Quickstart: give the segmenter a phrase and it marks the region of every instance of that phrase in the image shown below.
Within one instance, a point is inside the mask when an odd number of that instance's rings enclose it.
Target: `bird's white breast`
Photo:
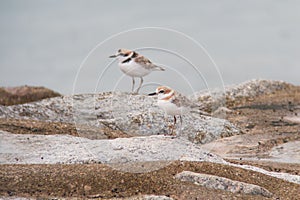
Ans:
[[[184,110],[184,108],[182,107],[178,107],[173,103],[169,102],[171,101],[162,100],[158,100],[158,106],[165,111],[166,114],[171,115],[182,115]]]
[[[145,68],[137,63],[133,61],[131,61],[127,63],[119,63],[119,66],[122,72],[129,76],[134,77],[142,77],[147,75],[152,71],[150,70]]]

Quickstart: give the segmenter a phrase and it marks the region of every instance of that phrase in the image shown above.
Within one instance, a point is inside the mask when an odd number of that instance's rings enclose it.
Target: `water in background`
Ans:
[[[0,86],[35,85],[45,86],[65,94],[80,93],[117,89],[129,91],[131,86],[131,78],[123,77],[115,62],[109,72],[101,82],[99,78],[105,66],[111,61],[107,57],[112,54],[120,47],[135,48],[141,47],[139,42],[146,42],[148,46],[154,46],[159,43],[165,48],[179,49],[181,54],[186,55],[198,56],[200,64],[197,64],[203,74],[205,80],[195,76],[193,71],[188,70],[188,64],[161,51],[140,50],[155,62],[162,63],[179,70],[193,87],[191,90],[186,81],[175,74],[156,72],[146,77],[145,82],[152,82],[169,85],[185,93],[210,87],[222,87],[222,81],[203,51],[199,53],[188,45],[174,44],[176,37],[169,40],[164,39],[157,35],[151,34],[136,40],[131,36],[127,39],[111,41],[110,45],[98,50],[88,59],[85,67],[79,72],[79,80],[75,80],[80,64],[92,49],[103,40],[118,32],[134,28],[153,26],[174,29],[187,34],[203,45],[216,63],[225,84],[233,84],[255,78],[277,79],[299,84],[300,64],[300,11],[300,1],[259,0],[249,1],[190,1],[186,4],[182,1],[96,1],[71,1],[29,0],[25,1],[11,0],[1,0],[0,5]],[[153,88],[144,87],[142,92],[147,92]]]

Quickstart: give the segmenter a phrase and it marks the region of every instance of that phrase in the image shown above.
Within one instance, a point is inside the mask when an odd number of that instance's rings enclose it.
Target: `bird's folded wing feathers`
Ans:
[[[176,106],[180,107],[184,106],[182,107],[187,107],[192,108],[193,111],[190,112],[198,113],[202,115],[211,116],[210,114],[204,111],[201,110],[204,108],[200,105],[192,101],[183,95],[179,93],[177,93],[176,92],[175,97],[172,101]]]
[[[147,69],[156,70],[165,71],[165,69],[152,63],[151,61],[143,56],[139,55],[139,56],[135,58],[135,62],[139,63],[141,65]]]

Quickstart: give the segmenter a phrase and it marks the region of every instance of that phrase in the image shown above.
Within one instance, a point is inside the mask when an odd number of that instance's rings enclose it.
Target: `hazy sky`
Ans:
[[[261,0],[241,1],[173,1],[116,1],[34,0],[0,0],[0,86],[32,85],[45,86],[65,94],[70,94],[74,91],[83,93],[115,89],[130,90],[131,84],[131,78],[123,77],[115,61],[111,65],[102,78],[103,69],[112,61],[107,57],[112,54],[119,48],[137,48],[154,62],[166,65],[168,69],[166,72],[156,72],[146,77],[144,82],[169,85],[183,91],[191,85],[195,91],[208,87],[220,87],[223,78],[224,84],[232,84],[256,78],[274,79],[283,80],[296,84],[300,84],[299,76],[300,72],[300,1]],[[102,45],[98,44],[113,35],[123,31],[142,27],[159,27],[177,30],[190,36],[200,43],[205,49],[198,48],[194,43],[176,32],[169,32],[165,30],[149,29],[130,32],[113,38]],[[201,71],[197,75],[192,66],[182,58],[187,58]],[[205,52],[206,50],[218,67],[218,71]],[[86,61],[79,72],[79,67],[86,57]],[[90,51],[97,46],[99,46],[87,57]],[[149,88],[145,87],[142,92],[147,92]],[[144,47],[156,47],[151,50]],[[78,80],[74,79],[78,72]]]

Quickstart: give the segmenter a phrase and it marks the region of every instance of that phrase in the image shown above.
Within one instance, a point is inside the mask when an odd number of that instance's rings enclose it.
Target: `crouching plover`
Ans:
[[[154,64],[148,59],[134,51],[123,49],[119,49],[115,55],[110,56],[110,58],[113,58],[118,57],[119,61],[119,66],[122,72],[131,77],[132,77],[132,92],[134,91],[135,79],[133,78],[138,77],[140,78],[140,82],[139,86],[136,91],[136,93],[138,93],[143,83],[143,77],[147,75],[153,71],[165,71],[165,69],[161,67]]]
[[[193,102],[183,95],[170,88],[166,86],[159,86],[154,93],[147,94],[151,96],[153,95],[157,95],[158,96],[158,100],[157,100],[159,108],[163,109],[166,115],[170,115],[174,117],[174,122],[173,126],[171,130],[171,134],[173,134],[175,125],[176,125],[176,115],[179,115],[180,119],[180,130],[182,127],[182,115],[186,113],[191,111],[191,109],[196,108],[198,108],[197,112],[200,114],[205,115],[209,115],[209,114],[199,110],[200,106]]]

